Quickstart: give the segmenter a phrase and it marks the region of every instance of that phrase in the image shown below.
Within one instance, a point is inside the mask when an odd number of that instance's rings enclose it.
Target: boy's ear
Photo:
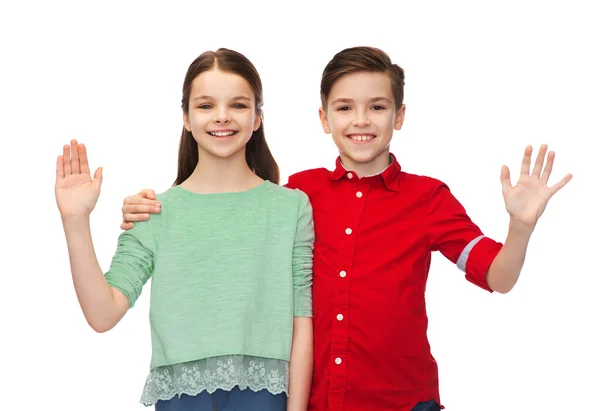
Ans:
[[[185,129],[189,132],[191,132],[191,125],[190,125],[188,113],[187,114],[184,110],[183,112],[183,121]]]
[[[320,119],[323,129],[326,134],[330,134],[332,132],[331,131],[328,120],[326,111],[321,106],[319,109],[319,115]]]
[[[394,125],[394,129],[396,130],[400,130],[403,124],[405,115],[405,108],[406,108],[405,104],[402,104],[396,115],[396,117]]]

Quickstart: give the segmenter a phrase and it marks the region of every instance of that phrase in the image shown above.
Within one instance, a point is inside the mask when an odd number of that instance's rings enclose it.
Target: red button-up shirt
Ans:
[[[287,187],[301,189],[309,196],[313,209],[315,228],[314,274],[313,281],[314,331],[314,373],[309,405],[309,411],[409,411],[419,401],[435,400],[440,404],[437,363],[431,354],[427,336],[427,319],[425,305],[425,287],[433,251],[439,251],[466,273],[467,280],[490,292],[485,279],[488,269],[503,244],[484,236],[446,186],[438,180],[403,172],[395,157],[391,154],[391,165],[378,175],[360,178],[354,173],[345,169],[338,157],[335,170],[331,172],[323,168],[304,171],[291,176]]]

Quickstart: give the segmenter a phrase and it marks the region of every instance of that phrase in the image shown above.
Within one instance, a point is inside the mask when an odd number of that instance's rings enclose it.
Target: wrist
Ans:
[[[90,220],[90,214],[86,215],[77,215],[61,216],[62,221],[64,229],[67,230],[75,229],[83,227],[89,226]]]
[[[509,223],[509,233],[515,235],[522,237],[529,238],[533,232],[534,226],[529,225],[511,217]]]

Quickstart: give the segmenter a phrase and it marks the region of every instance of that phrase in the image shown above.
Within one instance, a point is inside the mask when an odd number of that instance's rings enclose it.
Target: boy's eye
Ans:
[[[199,105],[198,108],[201,109],[205,110],[206,109],[210,109],[211,107],[211,105],[207,104],[201,104],[203,105]]]
[[[342,106],[338,108],[337,111],[346,111],[350,110],[350,107],[348,106]]]
[[[385,110],[385,107],[380,105],[377,105],[372,108],[375,110]]]

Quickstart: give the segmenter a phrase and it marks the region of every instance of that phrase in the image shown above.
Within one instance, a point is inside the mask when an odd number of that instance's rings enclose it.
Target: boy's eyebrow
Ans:
[[[210,100],[215,99],[211,96],[205,95],[202,95],[194,97],[192,101],[203,100]],[[246,100],[250,101],[251,99],[250,97],[243,95],[238,95],[240,96],[233,97],[232,100]]]
[[[337,98],[331,102],[332,104],[339,103],[350,103],[354,101],[353,99],[347,98]],[[370,103],[383,100],[391,103],[390,99],[386,97],[380,96],[381,97],[376,97],[369,99]]]

